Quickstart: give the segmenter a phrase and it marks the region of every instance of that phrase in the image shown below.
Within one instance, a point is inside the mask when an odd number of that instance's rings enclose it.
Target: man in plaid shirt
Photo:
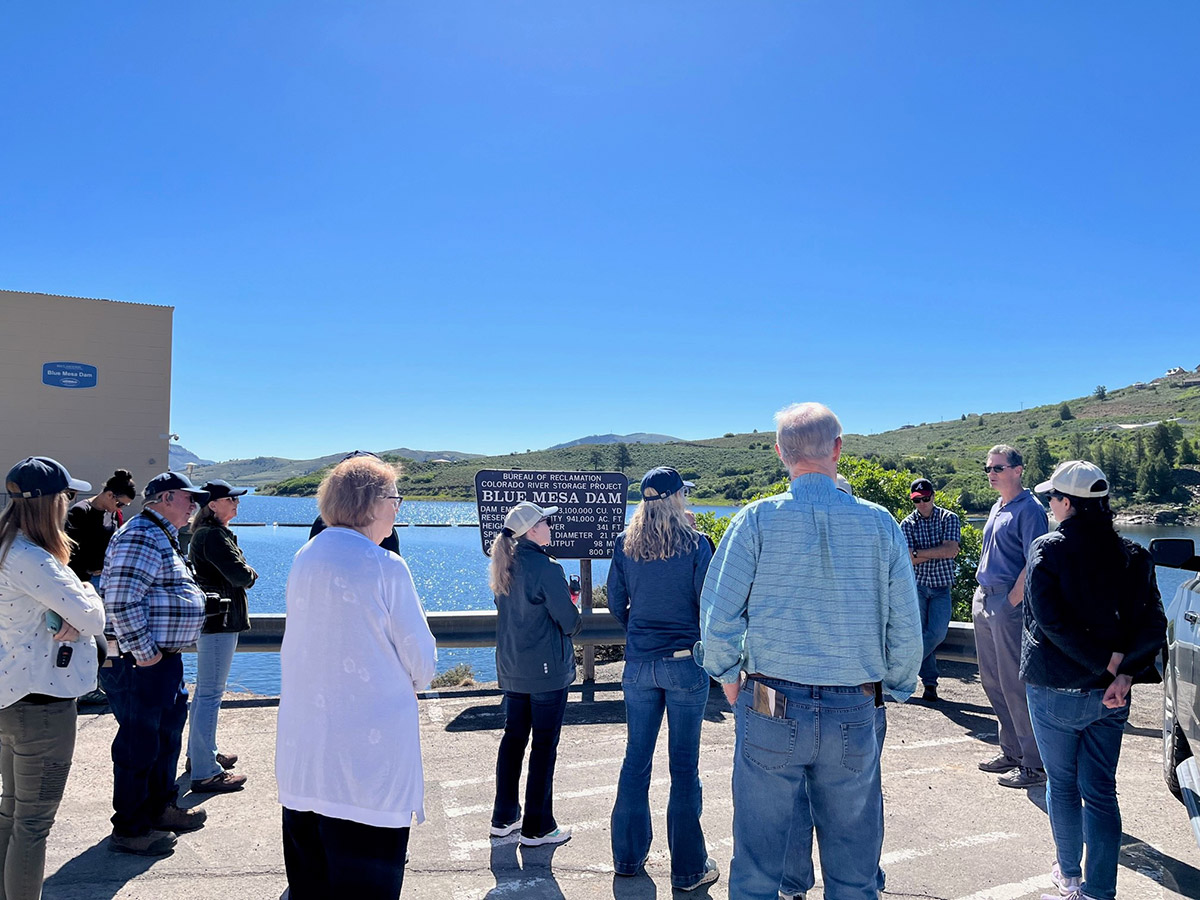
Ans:
[[[113,743],[114,783],[111,846],[118,851],[146,855],[168,854],[176,843],[175,832],[191,831],[204,824],[204,809],[181,810],[177,805],[175,780],[188,701],[180,651],[195,642],[204,621],[205,599],[178,547],[178,532],[198,503],[203,504],[209,498],[183,475],[167,472],[152,479],[146,487],[144,510],[113,537],[106,554],[103,582],[108,634],[119,651],[101,671],[100,679],[120,728]]]
[[[936,649],[946,637],[952,610],[951,589],[955,575],[954,560],[958,554],[961,536],[961,524],[957,515],[934,504],[934,487],[928,479],[919,478],[911,483],[910,496],[916,508],[901,523],[901,529],[907,541],[914,568],[922,626],[923,658],[919,673],[924,688],[922,699],[931,702],[939,699],[937,691],[938,672]]]

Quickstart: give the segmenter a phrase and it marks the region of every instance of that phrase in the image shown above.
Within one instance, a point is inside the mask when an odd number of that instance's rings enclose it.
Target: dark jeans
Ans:
[[[923,685],[936,687],[939,675],[936,653],[937,647],[945,640],[952,613],[952,601],[951,586],[933,587],[917,583],[919,609],[922,625],[923,657],[919,672],[919,677]]]
[[[553,779],[560,733],[567,701],[567,688],[556,691],[527,694],[505,691],[506,722],[496,764],[496,794],[492,817],[492,825],[504,825],[520,819],[519,783],[524,755],[531,731],[533,736],[526,787],[525,810],[521,832],[526,837],[539,837],[555,830],[557,826],[553,813]]]
[[[334,897],[354,898],[358,900],[396,900],[401,894],[410,829],[381,827],[326,816],[310,811],[296,811],[284,807],[282,814],[284,862],[289,885],[289,900],[327,900]]]
[[[0,897],[15,900],[40,897],[42,888],[46,841],[56,816],[71,766],[76,737],[76,700],[65,699],[48,703],[36,703],[20,700],[0,711],[0,772],[3,782],[3,796],[0,802]]]
[[[709,690],[709,675],[689,657],[624,663],[623,688],[627,719],[627,747],[619,778],[616,801],[611,816],[611,839],[615,872],[621,875],[637,875],[648,855],[653,837],[649,793],[653,757],[664,713],[668,716],[668,766],[670,774],[670,790],[666,813],[667,838],[671,859],[671,882],[674,887],[690,887],[704,875],[708,854],[701,824],[702,790],[698,769],[701,728]]]
[[[182,658],[177,653],[164,655],[160,662],[150,667],[137,667],[129,657],[114,658],[112,666],[100,669],[100,679],[119,726],[111,751],[114,767],[112,833],[122,836],[139,836],[151,830],[154,822],[177,797],[176,776],[183,729],[186,720],[188,695],[184,685]]]

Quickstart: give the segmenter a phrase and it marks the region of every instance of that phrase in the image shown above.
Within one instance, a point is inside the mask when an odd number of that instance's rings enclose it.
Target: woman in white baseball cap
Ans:
[[[497,672],[499,685],[505,694],[505,727],[497,757],[495,798],[490,829],[491,837],[504,837],[520,828],[519,842],[526,847],[562,843],[571,837],[571,829],[559,826],[553,814],[553,780],[560,732],[566,707],[567,689],[576,676],[572,636],[582,628],[580,613],[573,604],[563,568],[546,551],[551,539],[551,519],[558,507],[542,507],[524,501],[510,509],[491,546],[489,582],[497,608]],[[519,783],[524,753],[532,731],[532,739],[523,816],[519,799]]]
[[[1059,529],[1035,539],[1028,552],[1020,675],[1026,686],[1031,722],[1047,774],[1046,799],[1057,859],[1051,874],[1058,892],[1044,896],[1054,900],[1114,900],[1122,828],[1115,779],[1123,732],[1128,716],[1131,683],[1162,681],[1153,663],[1165,639],[1165,619],[1150,555],[1144,548],[1116,534],[1108,499],[1109,483],[1103,471],[1089,461],[1073,460],[1060,464],[1048,480],[1033,489],[1047,496]],[[1086,866],[1082,866],[1085,833],[1087,837]]]

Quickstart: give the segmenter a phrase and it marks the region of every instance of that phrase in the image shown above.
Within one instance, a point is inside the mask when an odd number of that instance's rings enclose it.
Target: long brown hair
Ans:
[[[635,511],[625,532],[624,551],[631,559],[642,561],[663,560],[696,548],[699,537],[686,518],[686,510],[683,492],[678,491],[665,499],[642,500]]]
[[[497,533],[491,545],[489,575],[489,585],[493,593],[497,596],[507,594],[511,586],[515,556],[516,540],[510,531],[506,528]]]
[[[0,514],[0,566],[4,563],[17,533],[21,532],[32,542],[45,550],[65,565],[69,562],[71,551],[76,545],[66,534],[64,527],[68,505],[67,492],[60,492],[55,494],[30,498],[10,498],[8,506]],[[17,483],[7,482],[7,491],[16,492],[21,490]]]

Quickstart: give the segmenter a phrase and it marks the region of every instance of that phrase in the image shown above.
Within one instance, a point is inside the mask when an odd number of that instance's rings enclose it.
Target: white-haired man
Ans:
[[[736,514],[714,555],[701,596],[701,641],[696,648],[697,660],[722,684],[738,718],[733,776],[734,850],[730,874],[730,895],[749,900],[777,900],[798,792],[808,791],[828,900],[876,900],[882,824],[875,704],[884,691],[903,701],[914,692],[922,645],[916,590],[907,544],[895,520],[884,508],[838,491],[834,478],[842,447],[840,422],[830,410],[817,402],[792,405],[777,414],[777,451],[792,479],[788,492],[752,503]]]

